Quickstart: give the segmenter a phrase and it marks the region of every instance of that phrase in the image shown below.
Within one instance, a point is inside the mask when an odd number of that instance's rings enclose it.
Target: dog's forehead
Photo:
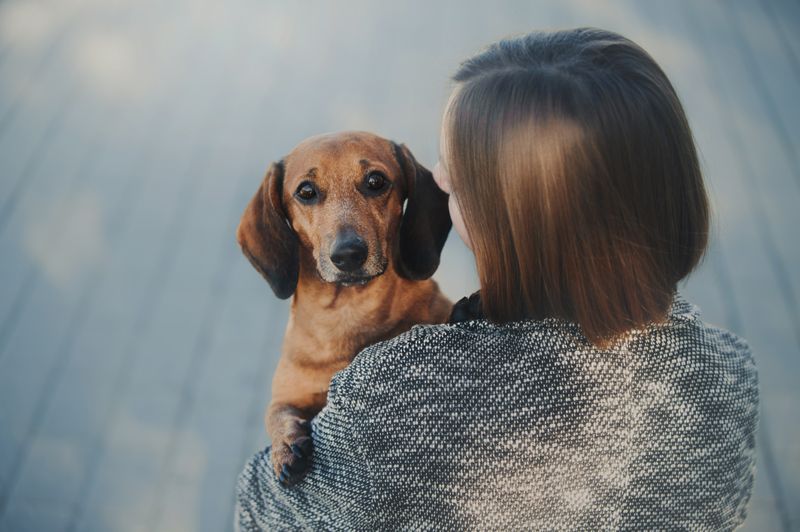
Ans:
[[[345,173],[364,169],[368,166],[383,165],[391,169],[397,164],[391,143],[389,140],[368,132],[340,132],[319,135],[306,139],[296,146],[285,158],[287,178],[308,174],[309,170],[316,169],[315,173],[319,176],[329,173]]]

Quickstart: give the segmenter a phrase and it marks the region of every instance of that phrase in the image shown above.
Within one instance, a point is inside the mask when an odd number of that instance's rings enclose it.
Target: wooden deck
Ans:
[[[760,370],[762,406],[758,472],[747,530],[800,530],[800,67],[800,3],[795,1],[531,2],[297,2],[107,1],[0,1],[0,530],[230,530],[235,478],[247,456],[267,443],[260,423],[287,315],[287,302],[279,302],[239,252],[233,236],[240,214],[269,165],[306,136],[330,130],[367,129],[408,144],[421,161],[432,166],[438,154],[438,128],[451,74],[460,60],[499,37],[535,29],[591,25],[619,31],[643,45],[667,71],[685,104],[700,149],[715,208],[716,230],[709,258],[683,289],[708,320],[742,334],[753,347]],[[453,299],[478,288],[470,254],[452,232],[436,278]]]

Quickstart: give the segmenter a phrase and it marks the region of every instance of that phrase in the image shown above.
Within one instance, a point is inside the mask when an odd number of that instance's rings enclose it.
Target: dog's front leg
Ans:
[[[273,379],[272,399],[265,416],[266,429],[272,441],[272,458],[274,471],[284,485],[290,486],[296,483],[304,477],[311,464],[313,449],[309,420],[325,406],[329,381],[337,367],[310,367],[294,360],[288,356],[283,356],[280,360]]]

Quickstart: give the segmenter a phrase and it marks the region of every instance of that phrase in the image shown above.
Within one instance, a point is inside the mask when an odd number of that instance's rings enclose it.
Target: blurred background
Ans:
[[[741,334],[751,343],[760,369],[762,410],[757,477],[747,530],[798,530],[800,526],[800,238],[800,1],[498,1],[324,2],[100,0],[0,0],[0,530],[218,531],[231,529],[235,479],[247,456],[268,444],[261,421],[287,317],[288,302],[278,300],[241,254],[234,237],[240,214],[270,165],[306,136],[328,131],[361,128],[407,144],[421,162],[431,168],[437,160],[440,116],[450,88],[448,79],[460,61],[498,38],[527,31],[590,25],[618,31],[643,45],[667,71],[684,103],[700,150],[715,212],[714,234],[708,259],[681,289],[702,311],[705,319]],[[436,279],[453,301],[478,288],[472,256],[452,231]]]

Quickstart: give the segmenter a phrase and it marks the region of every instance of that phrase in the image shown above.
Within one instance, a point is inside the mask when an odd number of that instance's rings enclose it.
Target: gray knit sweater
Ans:
[[[730,530],[743,522],[753,483],[758,412],[757,372],[747,343],[732,333],[702,322],[697,308],[676,293],[667,323],[633,331],[609,350],[600,351],[589,344],[576,325],[556,319],[520,321],[497,325],[481,318],[445,325],[418,325],[398,337],[368,347],[332,379],[326,408],[310,423],[315,447],[311,470],[304,480],[292,488],[281,487],[270,466],[270,447],[250,458],[238,480],[236,522],[239,530],[433,530],[557,530],[644,529]]]

